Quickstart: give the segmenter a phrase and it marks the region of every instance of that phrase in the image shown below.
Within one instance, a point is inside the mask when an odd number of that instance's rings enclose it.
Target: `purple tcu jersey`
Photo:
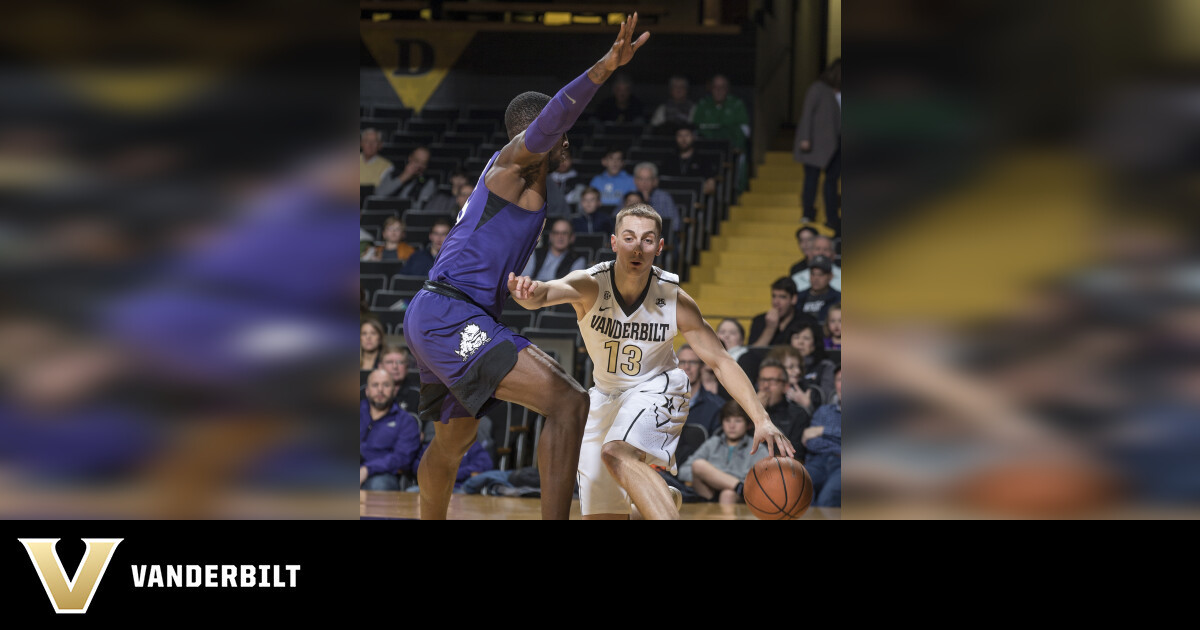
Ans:
[[[459,214],[456,225],[450,230],[428,278],[449,284],[461,291],[498,319],[507,294],[507,279],[510,272],[520,274],[532,253],[545,222],[545,204],[536,212],[531,212],[490,192],[485,183],[486,174],[500,153],[495,153],[487,165],[473,192]]]

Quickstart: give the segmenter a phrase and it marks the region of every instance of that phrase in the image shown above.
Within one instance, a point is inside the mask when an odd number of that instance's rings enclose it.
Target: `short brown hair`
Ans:
[[[720,411],[720,418],[723,419],[732,416],[744,418],[749,425],[751,423],[748,415],[736,400],[730,400],[723,405]]]
[[[790,356],[795,358],[803,368],[804,360],[799,350],[789,345],[781,345],[772,347],[765,357],[763,362],[760,366],[760,369],[769,365],[776,365],[783,366],[785,358]]]
[[[761,378],[761,371],[767,368],[777,368],[781,370],[786,381],[787,379],[787,371],[782,362],[776,359],[767,358],[763,360],[759,367],[758,374],[758,378]]]
[[[381,349],[379,355],[381,359],[389,354],[400,354],[405,357],[405,361],[409,361],[409,354],[407,349],[405,346],[397,345],[384,345]]]
[[[655,232],[661,239],[662,235],[662,219],[658,212],[647,204],[641,203],[631,205],[622,210],[616,215],[614,223],[614,232],[618,232],[620,226],[623,219],[628,216],[633,216],[653,219],[655,223]]]

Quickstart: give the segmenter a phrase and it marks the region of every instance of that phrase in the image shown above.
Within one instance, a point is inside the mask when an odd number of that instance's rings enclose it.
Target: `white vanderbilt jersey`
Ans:
[[[586,271],[599,281],[598,300],[580,321],[581,335],[594,365],[593,376],[596,386],[608,392],[627,389],[677,367],[673,344],[677,331],[676,307],[679,290],[678,276],[653,266],[644,295],[633,304],[625,305],[614,287],[615,261],[607,261],[596,265]]]

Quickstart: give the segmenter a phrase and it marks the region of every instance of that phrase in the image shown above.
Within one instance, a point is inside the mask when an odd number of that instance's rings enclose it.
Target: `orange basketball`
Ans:
[[[765,520],[790,520],[799,518],[806,512],[813,498],[813,486],[810,476],[802,464],[790,457],[768,457],[757,462],[744,481],[743,494],[746,505],[757,518]]]

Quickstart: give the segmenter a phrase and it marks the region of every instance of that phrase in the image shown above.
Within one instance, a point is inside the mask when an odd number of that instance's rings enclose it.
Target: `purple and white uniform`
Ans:
[[[454,417],[481,417],[497,400],[492,396],[500,382],[516,364],[519,352],[532,343],[497,321],[508,293],[507,280],[509,272],[520,274],[532,252],[545,223],[545,206],[533,213],[489,191],[482,176],[445,241],[424,289],[413,298],[405,312],[404,335],[421,375],[421,401],[418,415],[422,421],[435,420],[445,422]],[[486,175],[500,153],[496,153],[482,171]]]

